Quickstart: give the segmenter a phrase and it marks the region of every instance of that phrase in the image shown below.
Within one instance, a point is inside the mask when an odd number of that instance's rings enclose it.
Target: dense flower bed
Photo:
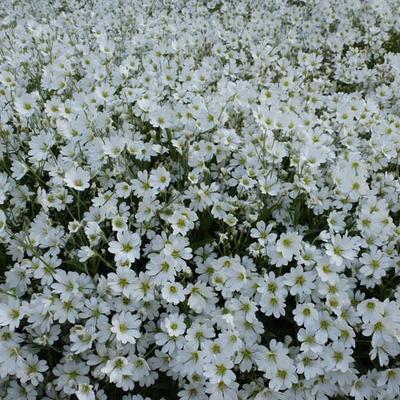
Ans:
[[[272,0],[214,1],[176,0],[25,1],[2,0],[0,6],[0,398],[4,400],[65,399],[94,400],[116,399],[249,400],[400,399],[400,179],[400,2],[396,0]]]

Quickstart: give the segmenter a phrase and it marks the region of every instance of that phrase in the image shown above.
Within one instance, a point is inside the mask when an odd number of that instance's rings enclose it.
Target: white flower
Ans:
[[[15,330],[19,325],[21,321],[24,316],[24,311],[19,301],[9,296],[7,303],[0,303],[0,326],[8,326],[10,330]]]
[[[276,243],[276,250],[282,254],[284,258],[289,261],[296,255],[300,252],[301,242],[301,237],[295,233],[285,233],[280,236],[278,241]]]
[[[235,375],[231,369],[233,368],[233,364],[231,360],[220,358],[218,357],[214,362],[206,363],[204,366],[204,375],[211,381],[209,382],[214,384],[222,382],[226,385],[230,385],[235,379]]]
[[[89,173],[81,168],[79,167],[77,168],[72,168],[68,170],[65,174],[65,176],[64,180],[67,185],[67,186],[79,191],[83,191],[89,187],[90,177]]]
[[[124,375],[128,376],[132,375],[132,368],[129,366],[128,361],[125,357],[115,357],[115,358],[108,360],[104,367],[101,370],[101,372],[108,375],[111,382],[119,382]]]
[[[163,287],[161,292],[162,296],[166,301],[171,303],[174,304],[179,304],[179,303],[184,301],[185,297],[183,287],[180,283],[166,283]]]
[[[112,241],[109,246],[109,251],[115,255],[114,257],[116,261],[124,263],[126,262],[131,263],[140,257],[140,249],[141,241],[140,237],[137,233],[133,233],[128,231],[118,231],[117,234],[117,241]]]
[[[32,116],[35,113],[37,105],[37,98],[38,97],[33,94],[28,94],[28,93],[18,97],[15,101],[15,105],[16,109],[21,116],[28,117]]]
[[[336,264],[337,266],[341,266],[345,260],[352,260],[356,257],[359,246],[359,239],[356,237],[352,237],[336,235],[331,238],[331,243],[326,244],[326,253],[331,259],[332,263]]]
[[[327,350],[324,354],[326,365],[328,370],[338,370],[344,373],[350,369],[350,364],[355,360],[351,356],[354,350],[345,347],[342,343],[338,342],[333,344],[327,348]]]
[[[110,328],[111,332],[115,333],[117,340],[123,343],[136,343],[136,339],[140,337],[141,335],[139,328],[141,324],[139,318],[131,313],[127,312],[122,312],[119,314],[115,314],[112,319],[112,327]]]
[[[171,177],[169,173],[164,167],[160,166],[156,169],[151,172],[149,181],[152,187],[162,190],[163,190],[169,186],[171,179]]]
[[[45,360],[40,360],[37,355],[31,354],[27,354],[25,362],[23,368],[16,371],[17,375],[20,379],[23,384],[29,382],[33,385],[36,386],[45,379],[43,373],[49,369],[47,364]]]
[[[75,392],[75,394],[79,400],[95,400],[95,394],[93,390],[93,386],[92,385],[84,384],[80,384],[77,392]]]
[[[185,331],[186,327],[184,321],[184,315],[172,314],[165,318],[164,323],[166,332],[171,336],[177,336],[175,337],[182,335]]]

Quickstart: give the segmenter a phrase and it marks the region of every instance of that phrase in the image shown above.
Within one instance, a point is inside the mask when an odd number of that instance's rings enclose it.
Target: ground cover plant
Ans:
[[[5,400],[137,400],[162,399],[203,400],[313,400],[342,399],[395,400],[400,398],[400,193],[399,170],[400,132],[400,2],[396,0],[277,0],[207,1],[183,0],[15,1],[0,1],[0,399]]]

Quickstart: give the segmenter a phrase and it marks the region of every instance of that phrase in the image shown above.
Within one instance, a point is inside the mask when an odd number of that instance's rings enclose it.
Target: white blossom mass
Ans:
[[[400,400],[400,0],[0,0],[0,400]]]

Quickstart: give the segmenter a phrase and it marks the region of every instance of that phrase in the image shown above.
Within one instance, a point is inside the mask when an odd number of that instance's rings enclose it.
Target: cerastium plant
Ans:
[[[54,0],[2,0],[0,6],[0,398],[4,400],[114,400],[174,399],[191,400],[395,400],[400,398],[400,214],[399,150],[400,144],[400,0],[143,0]]]

